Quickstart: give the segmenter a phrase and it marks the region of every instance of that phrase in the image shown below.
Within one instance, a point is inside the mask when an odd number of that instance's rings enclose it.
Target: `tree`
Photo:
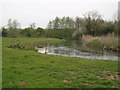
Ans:
[[[2,37],[7,37],[8,32],[7,34],[7,28],[6,30],[3,26],[2,29]]]
[[[70,28],[70,18],[68,17],[66,17],[66,28]]]
[[[113,17],[113,21],[116,22],[118,21],[118,12],[114,12]]]
[[[79,29],[80,27],[80,18],[78,17],[76,17],[75,22],[75,29]]]
[[[12,21],[12,19],[10,19],[9,18],[8,23],[7,25],[8,29],[16,29],[20,28],[20,23],[18,23],[16,19]]]
[[[35,23],[31,23],[29,26],[31,27],[29,28],[35,29],[36,28],[36,24]]]
[[[39,27],[33,32],[33,37],[40,37],[44,36],[44,29]]]
[[[53,29],[52,25],[52,21],[49,21],[48,26],[47,24],[47,29]]]
[[[59,29],[60,21],[60,20],[57,16],[53,22],[53,28],[55,29]]]
[[[32,28],[28,27],[29,28],[26,28],[20,31],[22,32],[20,32],[23,36],[28,37],[32,37],[32,30],[33,32]]]
[[[66,20],[65,22],[66,18],[64,17],[62,17],[61,21],[60,19],[60,24],[61,28],[65,28],[65,26]]]
[[[73,19],[71,17],[70,19],[70,23],[69,27],[73,29],[75,28],[75,23]]]
[[[13,20],[13,22],[11,18],[10,20],[9,18],[7,26],[8,28],[8,36],[10,37],[14,37],[14,38],[18,36],[20,27],[20,23],[17,22],[17,20]]]
[[[102,19],[102,16],[98,13],[100,12],[94,11],[89,11],[84,14],[83,15],[85,19],[91,18],[93,20]]]
[[[86,30],[86,34],[89,34],[94,36],[100,34],[99,31],[100,33],[100,27],[102,26],[100,26],[102,22],[102,18],[100,14],[96,11],[90,11],[84,14],[85,22],[86,22],[85,25]],[[97,32],[98,32],[98,33],[97,34]]]
[[[81,39],[84,32],[83,32],[82,28],[78,28],[80,29],[75,30],[73,34],[72,35],[73,39],[78,40],[80,40]]]

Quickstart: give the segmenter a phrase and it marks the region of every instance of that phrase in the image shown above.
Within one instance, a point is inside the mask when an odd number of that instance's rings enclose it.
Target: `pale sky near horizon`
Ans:
[[[44,28],[46,27],[49,20],[53,20],[56,16],[61,17],[65,16],[69,16],[75,18],[77,16],[83,16],[83,14],[89,11],[93,11],[96,10],[102,15],[105,20],[113,20],[113,15],[116,11],[117,13],[118,3],[119,0],[0,0],[0,17],[1,21],[0,23],[0,27],[6,26],[9,18],[14,19],[16,19],[21,25],[21,27],[28,27],[30,23],[31,23],[35,22],[37,27],[41,27]]]

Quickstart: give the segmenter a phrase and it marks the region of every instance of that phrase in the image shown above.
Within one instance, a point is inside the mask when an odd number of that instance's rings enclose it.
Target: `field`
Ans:
[[[9,47],[11,44],[17,40],[19,40],[21,42],[45,42],[49,40],[50,42],[52,41],[53,43],[58,42],[65,41],[63,40],[56,39],[38,38],[3,38],[2,43],[2,68],[3,72],[2,81],[3,88],[118,88],[118,75],[120,74],[118,71],[118,61],[100,60],[94,60],[70,57],[59,56],[55,55],[51,55],[43,54],[39,53],[32,49],[28,49],[14,48]]]

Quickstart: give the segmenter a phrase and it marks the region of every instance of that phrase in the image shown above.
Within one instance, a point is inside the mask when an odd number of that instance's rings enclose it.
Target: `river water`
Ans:
[[[107,51],[101,50],[97,50],[94,48],[90,48],[86,46],[79,42],[75,41],[71,41],[62,43],[56,44],[49,44],[46,50],[46,47],[38,49],[38,52],[43,53],[45,53],[46,51],[47,54],[58,55],[69,57],[77,57],[91,59],[97,59],[108,60],[112,60],[117,61],[119,60],[118,53],[119,52]]]

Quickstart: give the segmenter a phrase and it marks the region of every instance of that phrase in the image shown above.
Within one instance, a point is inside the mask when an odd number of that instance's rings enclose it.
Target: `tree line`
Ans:
[[[113,21],[108,21],[104,20],[100,14],[96,11],[91,11],[86,13],[82,16],[84,17],[79,17],[73,18],[69,17],[65,17],[59,18],[61,17],[56,17],[54,20],[50,21],[49,22],[47,28],[48,29],[53,31],[54,33],[56,29],[58,32],[58,30],[65,31],[63,30],[67,28],[69,29],[73,29],[74,32],[72,32],[72,37],[74,37],[78,39],[81,35],[85,34],[86,35],[99,36],[108,34],[113,33],[116,35],[120,35],[120,30],[118,30],[118,22],[117,20]]]
[[[20,28],[20,23],[16,20],[9,19],[8,22],[7,27],[2,27],[2,37],[14,37],[12,38],[21,37],[46,37],[59,38],[70,39],[74,39],[78,40],[80,39],[82,35],[87,35],[98,36],[105,35],[110,33],[114,33],[116,35],[120,35],[120,30],[118,30],[118,21],[108,21],[104,20],[100,14],[96,11],[92,11],[84,14],[83,17],[74,17],[76,18],[69,17],[65,17],[59,18],[61,17],[56,17],[54,20],[50,21],[49,22],[46,28],[47,29],[44,29],[40,27],[36,27],[35,23],[32,23],[28,26],[30,27],[24,28],[25,29]]]
[[[2,27],[2,37],[10,37],[14,38],[19,37],[41,37],[44,32],[44,29],[39,27],[37,29],[35,23],[32,23],[28,26],[30,27],[24,28],[25,29],[20,28],[20,23],[17,22],[19,21],[10,19],[8,21],[7,27]]]

